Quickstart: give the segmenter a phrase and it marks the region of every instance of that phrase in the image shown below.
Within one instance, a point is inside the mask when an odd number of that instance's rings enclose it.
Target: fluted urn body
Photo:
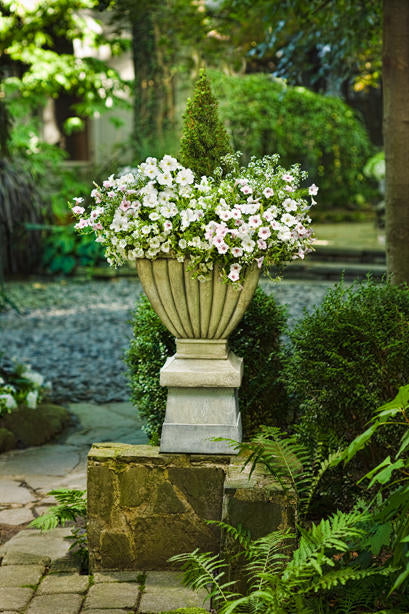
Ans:
[[[224,283],[220,275],[220,268],[216,265],[205,281],[194,280],[188,262],[179,262],[173,258],[159,258],[155,260],[142,259],[136,260],[136,269],[143,288],[155,311],[163,323],[176,338],[176,354],[169,358],[161,370],[160,383],[168,388],[166,415],[161,438],[161,452],[220,453],[232,454],[232,448],[224,442],[215,442],[212,438],[219,437],[241,441],[241,420],[238,404],[237,392],[242,380],[242,360],[228,350],[227,339],[239,323],[256,289],[260,274],[257,266],[249,267],[241,289],[236,289],[232,284]]]

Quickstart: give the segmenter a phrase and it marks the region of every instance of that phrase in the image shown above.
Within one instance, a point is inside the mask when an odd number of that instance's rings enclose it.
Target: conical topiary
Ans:
[[[195,84],[192,99],[188,99],[184,117],[184,124],[180,147],[179,159],[184,166],[190,168],[199,179],[202,175],[211,175],[216,167],[220,166],[220,158],[232,152],[227,132],[218,117],[217,108],[217,102],[211,91],[210,83],[205,71],[201,70],[200,75]]]

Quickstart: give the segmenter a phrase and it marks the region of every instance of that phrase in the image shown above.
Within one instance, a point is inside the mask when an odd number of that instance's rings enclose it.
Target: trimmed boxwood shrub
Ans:
[[[409,381],[409,288],[377,283],[369,279],[364,282],[355,284],[347,288],[342,282],[330,290],[315,311],[300,321],[291,334],[292,352],[286,368],[286,375],[288,390],[298,403],[300,414],[297,429],[304,441],[314,442],[331,438],[334,443],[348,443],[366,428],[367,423],[378,407],[395,397],[398,388]],[[397,425],[392,425],[384,435],[376,440],[370,452],[372,462],[379,455],[385,458],[385,449],[394,447],[401,433]]]
[[[374,196],[374,185],[363,173],[364,165],[374,151],[363,123],[352,109],[340,99],[319,94],[302,87],[287,86],[283,81],[275,79],[267,74],[255,74],[230,76],[218,71],[209,71],[213,90],[219,102],[219,110],[221,118],[231,134],[233,148],[242,151],[248,159],[252,154],[258,157],[266,154],[280,153],[282,165],[286,167],[298,162],[308,171],[310,181],[320,186],[320,196],[315,215],[337,209],[345,215],[345,210],[349,209],[357,214],[361,206]]]
[[[239,390],[240,407],[242,414],[244,435],[247,439],[253,435],[261,424],[286,426],[288,411],[287,397],[279,376],[282,370],[281,343],[280,338],[285,326],[286,319],[284,309],[277,304],[272,296],[268,296],[259,287],[242,320],[230,338],[229,345],[236,354],[244,358],[244,372],[242,385]],[[152,443],[158,443],[165,414],[167,389],[159,385],[159,371],[168,357],[175,353],[175,339],[162,324],[150,305],[147,299],[143,298],[138,304],[133,321],[134,334],[126,358],[131,389],[131,398],[146,421],[145,429]]]

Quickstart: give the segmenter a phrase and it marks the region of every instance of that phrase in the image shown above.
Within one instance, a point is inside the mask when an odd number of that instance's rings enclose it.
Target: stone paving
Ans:
[[[147,443],[147,437],[141,429],[142,423],[134,407],[129,403],[113,403],[101,405],[78,403],[69,407],[76,420],[75,424],[52,444],[4,453],[0,457],[0,525],[14,525],[18,532],[0,548],[0,613],[5,614],[19,613],[32,614],[77,614],[82,611],[90,614],[155,613],[182,607],[202,606],[204,597],[182,587],[179,574],[175,572],[103,572],[90,576],[80,575],[78,564],[69,555],[70,541],[66,538],[72,533],[70,528],[59,528],[43,533],[37,530],[24,528],[27,522],[46,511],[56,501],[47,494],[49,490],[60,487],[86,489],[86,456],[92,443],[112,440],[127,443]]]
[[[97,405],[90,403],[77,403],[69,405],[69,410],[73,415],[75,423],[53,442],[42,446],[12,451],[0,455],[0,524],[16,526],[23,525],[44,512],[55,500],[46,493],[56,488],[86,488],[86,458],[90,447],[94,442],[115,441],[137,444],[147,443],[147,437],[141,429],[142,423],[134,406],[130,403],[108,403],[104,405]]]
[[[78,614],[82,612],[89,614],[150,614],[188,607],[202,607],[206,596],[205,591],[196,592],[181,586],[181,574],[174,572],[128,572],[100,572],[93,575],[81,575],[73,560],[68,555],[55,559],[50,556],[17,551],[15,542],[4,556],[0,568],[0,613],[5,614]],[[66,530],[57,529],[52,532],[54,540],[59,543],[60,548],[57,556],[64,552],[63,542]],[[39,544],[44,536],[35,531],[35,540]],[[26,539],[29,531],[22,531]]]

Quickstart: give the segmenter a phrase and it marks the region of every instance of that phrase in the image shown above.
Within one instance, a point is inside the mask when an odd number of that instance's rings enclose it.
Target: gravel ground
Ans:
[[[59,402],[87,400],[99,403],[128,400],[129,396],[126,379],[126,367],[123,361],[123,356],[131,335],[129,320],[141,291],[139,281],[131,278],[115,278],[108,281],[47,281],[11,282],[6,285],[6,291],[22,312],[21,316],[12,310],[0,314],[0,352],[11,358],[30,363],[33,369],[42,372],[53,385],[53,399]],[[290,324],[303,315],[304,307],[311,310],[315,304],[319,303],[332,282],[317,282],[283,281],[275,283],[262,280],[262,285],[268,293],[272,292],[279,302],[287,304]]]

